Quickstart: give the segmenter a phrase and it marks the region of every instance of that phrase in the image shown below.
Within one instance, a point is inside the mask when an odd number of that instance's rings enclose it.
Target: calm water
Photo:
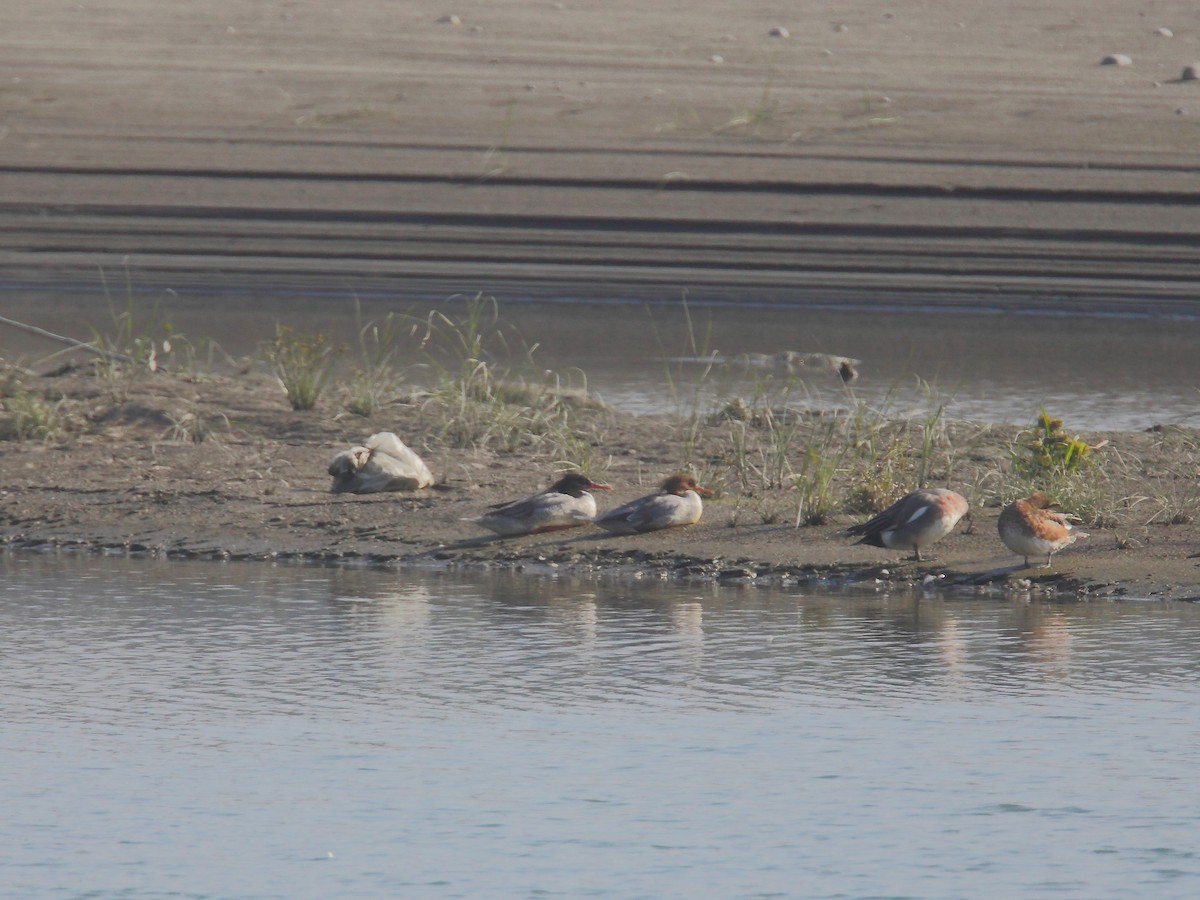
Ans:
[[[671,365],[665,360],[682,356],[819,352],[861,359],[860,376],[849,395],[834,376],[816,372],[794,385],[788,399],[794,406],[841,409],[861,399],[892,414],[921,418],[943,403],[952,418],[1023,425],[1034,421],[1042,405],[1073,430],[1143,430],[1159,423],[1200,427],[1200,317],[1060,315],[990,312],[835,310],[810,307],[700,306],[536,302],[504,304],[487,343],[493,361],[518,365],[532,347],[531,364],[520,367],[524,376],[536,378],[547,368],[575,387],[586,386],[617,407],[637,413],[673,413],[688,410],[699,392],[719,402],[737,395],[749,399],[764,388],[761,373],[746,379],[737,367],[707,371],[700,365]],[[280,321],[300,331],[325,333],[348,346],[357,346],[360,322],[382,320],[390,311],[423,317],[433,308],[459,319],[464,305],[439,298],[402,301],[382,294],[254,295],[249,303],[243,291],[220,296],[165,291],[138,293],[138,333],[152,333],[155,315],[189,338],[212,338],[233,356],[251,354]],[[0,284],[6,316],[84,340],[113,331],[111,301],[96,291],[42,293]],[[62,346],[0,327],[0,355],[31,364]],[[775,401],[789,378],[771,378],[767,394]],[[401,365],[420,356],[401,353]],[[413,369],[414,381],[429,373]]]
[[[416,896],[1193,897],[1200,891],[1200,806],[1194,778],[1200,759],[1200,609],[1183,603],[1053,604],[968,598],[855,595],[506,577],[475,580],[350,570],[0,555],[0,706],[4,817],[0,821],[0,889],[5,897],[355,897]]]

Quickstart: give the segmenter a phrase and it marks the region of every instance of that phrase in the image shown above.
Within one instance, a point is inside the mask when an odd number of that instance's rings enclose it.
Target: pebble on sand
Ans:
[[[1131,58],[1124,54],[1110,54],[1103,57],[1100,64],[1103,65],[1112,65],[1122,67],[1130,66],[1133,62]]]
[[[1172,30],[1168,28],[1163,27],[1156,29],[1155,33],[1157,36],[1169,38],[1174,36]]]
[[[790,37],[790,32],[785,27],[779,26],[774,26],[769,29],[768,34],[774,37],[786,38]]]
[[[1193,81],[1200,80],[1200,63],[1195,63],[1184,67],[1180,76],[1180,81]]]

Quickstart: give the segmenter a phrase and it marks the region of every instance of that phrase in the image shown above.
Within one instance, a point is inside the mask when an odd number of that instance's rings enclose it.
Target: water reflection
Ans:
[[[1171,679],[1195,679],[1199,665],[1191,649],[1200,621],[1191,605],[1051,604],[879,594],[814,595],[801,592],[499,575],[461,582],[439,575],[396,577],[365,570],[201,566],[97,560],[60,562],[35,558],[6,559],[4,643],[10,666],[36,660],[42,682],[79,694],[88,684],[129,685],[130,693],[113,706],[145,701],[148,689],[169,696],[216,692],[223,702],[292,704],[335,703],[347,691],[403,696],[402,703],[485,707],[662,702],[664,696],[719,708],[768,707],[801,696],[806,702],[886,704],[924,698],[1002,691],[1026,694],[1145,682],[1169,672]],[[133,684],[138,667],[159,668],[154,687]],[[124,565],[116,583],[105,571]],[[88,648],[77,657],[62,651]]]
[[[119,891],[133,865],[151,894],[186,882],[195,896],[378,896],[418,890],[465,896],[594,891],[621,895],[673,893],[726,896],[767,893],[944,895],[1027,892],[1192,894],[1200,868],[1189,846],[1198,818],[1183,786],[1200,757],[1196,695],[1200,610],[1185,603],[1038,604],[975,597],[845,594],[492,574],[471,580],[364,570],[0,555],[0,649],[6,686],[0,693],[0,759],[17,789],[0,839],[17,853],[13,897],[89,888]]]

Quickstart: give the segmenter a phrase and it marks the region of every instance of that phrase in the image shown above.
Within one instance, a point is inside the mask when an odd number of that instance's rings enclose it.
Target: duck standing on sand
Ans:
[[[349,493],[362,494],[392,491],[411,491],[434,485],[434,477],[420,457],[391,432],[380,432],[369,437],[363,445],[339,452],[330,463],[328,471],[333,478],[331,489],[333,493]]]
[[[498,504],[489,512],[477,517],[466,519],[504,536],[535,534],[576,527],[593,522],[597,509],[591,490],[611,490],[610,485],[594,482],[580,473],[568,473],[544,491],[519,500]]]
[[[593,524],[613,534],[635,534],[695,524],[700,520],[703,509],[701,495],[711,496],[711,491],[698,485],[693,475],[678,474],[670,477],[663,482],[658,493],[639,498],[614,509],[597,518]]]
[[[847,534],[862,537],[857,543],[892,549],[913,549],[915,561],[922,561],[921,549],[946,536],[969,510],[969,504],[963,496],[949,489],[936,488],[918,490],[907,495],[868,521],[847,529]]]
[[[998,520],[998,529],[1001,540],[1013,553],[1024,557],[1025,566],[1029,568],[1029,557],[1045,554],[1048,558],[1044,568],[1050,568],[1053,553],[1073,543],[1079,538],[1089,536],[1073,528],[1072,521],[1079,522],[1079,518],[1066,514],[1052,511],[1050,503],[1042,492],[1036,491],[1025,499],[1017,499],[1003,510]]]

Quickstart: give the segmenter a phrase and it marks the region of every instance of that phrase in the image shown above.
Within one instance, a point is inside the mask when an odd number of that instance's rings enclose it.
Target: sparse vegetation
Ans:
[[[767,496],[794,489],[797,526],[822,524],[839,514],[857,515],[878,513],[901,495],[933,481],[944,483],[951,475],[961,453],[954,440],[969,434],[969,429],[952,430],[945,417],[946,403],[922,383],[920,404],[906,416],[868,406],[846,389],[850,407],[828,409],[809,393],[804,383],[793,377],[778,380],[764,375],[754,381],[749,400],[737,396],[725,402],[710,419],[710,425],[726,424],[729,450],[722,458],[742,493]]]
[[[62,437],[68,430],[68,422],[61,400],[53,403],[34,393],[24,390],[18,390],[0,400],[0,410],[4,411],[0,418],[0,440],[52,440]]]
[[[838,422],[831,419],[823,428],[812,435],[808,444],[804,449],[801,466],[792,478],[798,495],[795,526],[825,524],[839,505],[834,493],[834,482],[849,446],[844,442],[840,450],[836,448]]]
[[[361,312],[355,312],[359,321],[358,344],[359,365],[342,387],[345,408],[353,414],[365,417],[373,416],[379,408],[396,397],[404,381],[399,368],[399,357],[412,337],[415,327],[411,316],[403,316],[390,312],[380,321],[361,322]]]
[[[94,352],[96,374],[106,386],[113,403],[125,403],[130,385],[137,379],[170,367],[178,350],[191,351],[190,342],[182,335],[176,333],[170,321],[159,315],[156,305],[147,312],[140,312],[135,301],[131,278],[127,270],[124,304],[119,308],[114,302],[105,276],[101,270],[101,277],[113,326],[106,333],[93,328],[93,339],[90,345],[84,345]]]
[[[223,423],[226,433],[232,429],[228,418],[224,413],[207,414],[198,403],[192,403],[183,409],[167,412],[166,417],[170,424],[164,436],[168,441],[199,444],[211,439],[214,434],[214,427],[218,422]]]
[[[1149,500],[1153,511],[1146,524],[1163,524],[1178,525],[1189,524],[1200,520],[1200,444],[1192,433],[1187,433],[1178,428],[1162,428],[1157,431],[1160,438],[1157,447],[1171,462],[1161,467],[1156,473]]]
[[[738,111],[729,119],[715,129],[718,133],[732,130],[745,129],[756,136],[762,127],[774,121],[779,113],[779,105],[772,96],[772,78],[769,74],[763,85],[759,96],[756,102]]]
[[[508,454],[522,450],[551,458],[558,467],[600,473],[607,465],[597,449],[608,411],[589,397],[582,372],[564,374],[538,369],[531,360],[536,347],[525,348],[517,335],[501,325],[495,300],[481,295],[467,301],[463,314],[454,316],[436,309],[423,320],[420,347],[429,383],[421,407],[438,426],[437,440],[451,448],[490,449]]]
[[[1090,527],[1109,530],[1118,547],[1144,543],[1153,526],[1186,525],[1200,518],[1196,437],[1187,429],[1162,430],[1156,439],[1169,463],[1157,462],[1154,472],[1131,452],[1068,433],[1061,421],[1044,412],[1025,430],[950,421],[948,400],[921,382],[899,385],[881,401],[870,405],[840,383],[823,398],[811,382],[788,372],[733,366],[711,346],[712,330],[687,315],[684,342],[662,348],[664,356],[689,365],[667,365],[666,379],[677,408],[676,422],[649,456],[646,471],[691,470],[717,494],[730,526],[746,521],[814,526],[870,516],[919,486],[951,483],[977,507],[996,507],[1038,489]],[[495,301],[480,294],[420,315],[399,312],[359,325],[355,366],[338,382],[343,351],[324,334],[298,334],[282,324],[260,351],[295,409],[312,408],[336,384],[340,405],[356,415],[378,418],[385,409],[394,413],[425,452],[444,457],[457,452],[519,454],[542,469],[581,470],[600,477],[615,465],[607,442],[614,414],[591,398],[583,371],[550,372],[534,363],[535,351],[504,323]],[[55,440],[80,429],[71,424],[154,423],[161,442],[198,444],[235,431],[229,416],[203,399],[208,376],[189,354],[167,377],[145,382],[139,397],[153,395],[159,404],[129,409],[126,415],[71,400],[53,401],[24,385],[28,370],[7,368],[0,386],[0,436],[12,440]],[[168,325],[154,325],[167,337],[151,341],[130,306],[114,315],[115,331],[96,344],[128,358],[96,367],[100,379],[132,388],[138,375],[162,370],[161,359],[180,348]],[[184,395],[169,386],[186,382],[201,387]],[[392,428],[390,420],[370,427]]]
[[[1077,436],[1069,436],[1064,432],[1062,420],[1053,418],[1042,409],[1037,419],[1029,429],[1016,433],[1008,444],[1009,465],[995,481],[997,485],[990,499],[1000,506],[1038,490],[1046,494],[1059,509],[1077,516],[1090,526],[1113,528],[1127,517],[1123,513],[1145,501],[1146,497],[1126,495],[1116,486],[1110,468],[1127,468],[1125,460],[1115,453],[1102,463],[1094,452],[1105,447],[1106,441],[1093,446]]]

